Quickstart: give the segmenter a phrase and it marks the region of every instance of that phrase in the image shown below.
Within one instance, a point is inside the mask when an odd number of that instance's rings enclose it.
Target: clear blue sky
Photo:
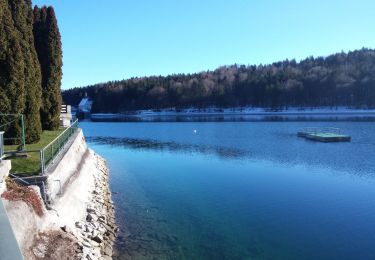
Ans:
[[[63,89],[113,80],[119,80],[137,76],[164,75],[175,73],[192,73],[215,68],[221,65],[270,63],[279,60],[295,58],[299,60],[308,56],[324,56],[332,53],[357,49],[364,47],[375,48],[375,0],[369,0],[257,0],[126,0],[34,0],[32,4],[43,5],[54,5],[62,35],[63,49]]]

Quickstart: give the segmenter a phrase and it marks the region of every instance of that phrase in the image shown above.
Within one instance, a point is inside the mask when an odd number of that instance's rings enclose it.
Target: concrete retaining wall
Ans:
[[[22,252],[23,252],[27,249],[32,245],[33,241],[34,234],[37,234],[42,227],[46,216],[41,217],[37,216],[32,208],[27,204],[23,201],[12,201],[2,200],[5,208],[15,236],[19,246]],[[41,199],[38,186],[31,186],[35,191]],[[45,208],[43,212],[46,212]]]
[[[37,216],[33,210],[24,201],[11,201],[3,200],[4,206],[6,210],[17,241],[26,259],[28,258],[25,256],[34,242],[34,236],[46,227],[52,223],[56,223],[58,228],[60,226],[58,214],[55,210],[48,211],[44,208],[43,210],[45,214],[41,217]],[[60,192],[60,183],[63,189],[68,185],[71,179],[78,175],[81,169],[81,165],[85,163],[86,153],[88,153],[88,149],[81,129],[78,129],[73,139],[66,144],[66,148],[61,152],[61,156],[55,160],[55,164],[50,166],[47,178],[46,185],[50,194],[52,201],[56,200],[59,196]],[[3,161],[4,165],[0,169],[0,180],[10,171],[10,161]],[[42,200],[38,186],[29,186],[33,187],[40,198]],[[64,215],[63,220],[69,219],[66,213],[62,211],[58,212]],[[85,207],[83,207],[75,210],[82,211],[85,213]],[[69,199],[69,194],[65,194],[65,199]]]
[[[69,148],[63,156],[60,161],[56,163],[56,167],[54,167],[51,171],[47,172],[48,177],[46,185],[49,193],[50,198],[52,202],[56,199],[56,196],[60,195],[71,179],[78,173],[84,159],[85,155],[88,150],[83,134],[81,129],[78,129],[75,138]]]

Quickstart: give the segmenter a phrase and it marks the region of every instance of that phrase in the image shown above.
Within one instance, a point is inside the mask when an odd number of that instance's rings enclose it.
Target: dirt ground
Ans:
[[[50,232],[39,233],[32,247],[28,251],[25,255],[26,260],[72,260],[81,259],[80,255],[82,251],[82,249],[76,242],[74,237],[62,231],[48,231]]]

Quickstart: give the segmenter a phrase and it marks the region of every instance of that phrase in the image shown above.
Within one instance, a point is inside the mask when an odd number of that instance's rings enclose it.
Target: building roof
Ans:
[[[91,106],[92,108],[93,101],[88,98],[83,98],[79,104],[79,111],[84,112],[88,112],[88,114],[91,110]]]
[[[88,106],[92,105],[92,101],[88,98],[84,98],[80,101],[79,106]]]

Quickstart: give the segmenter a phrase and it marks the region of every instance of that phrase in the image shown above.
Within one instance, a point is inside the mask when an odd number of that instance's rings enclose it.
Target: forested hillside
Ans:
[[[4,126],[0,129],[6,132],[6,137],[11,138],[19,137],[21,131],[20,124],[8,123],[15,118],[11,116],[4,116],[4,114],[25,114],[26,138],[27,143],[38,141],[42,131],[42,127],[49,130],[58,128],[61,99],[60,87],[61,83],[62,50],[59,31],[56,18],[52,7],[35,8],[33,13],[31,0],[0,0],[0,115],[0,125]]]
[[[276,109],[292,106],[298,107],[309,106],[345,106],[366,108],[375,107],[375,50],[366,49],[345,53],[339,53],[325,57],[310,57],[298,62],[294,60],[286,60],[267,65],[248,66],[240,65],[223,66],[213,71],[209,71],[193,74],[178,74],[164,77],[160,76],[139,78],[104,83],[91,86],[71,89],[63,92],[63,100],[68,104],[77,105],[86,92],[94,101],[93,112],[120,112],[138,109],[157,109],[169,107],[179,108],[192,106],[199,107],[216,106],[220,107],[241,106],[251,106],[272,108]]]

